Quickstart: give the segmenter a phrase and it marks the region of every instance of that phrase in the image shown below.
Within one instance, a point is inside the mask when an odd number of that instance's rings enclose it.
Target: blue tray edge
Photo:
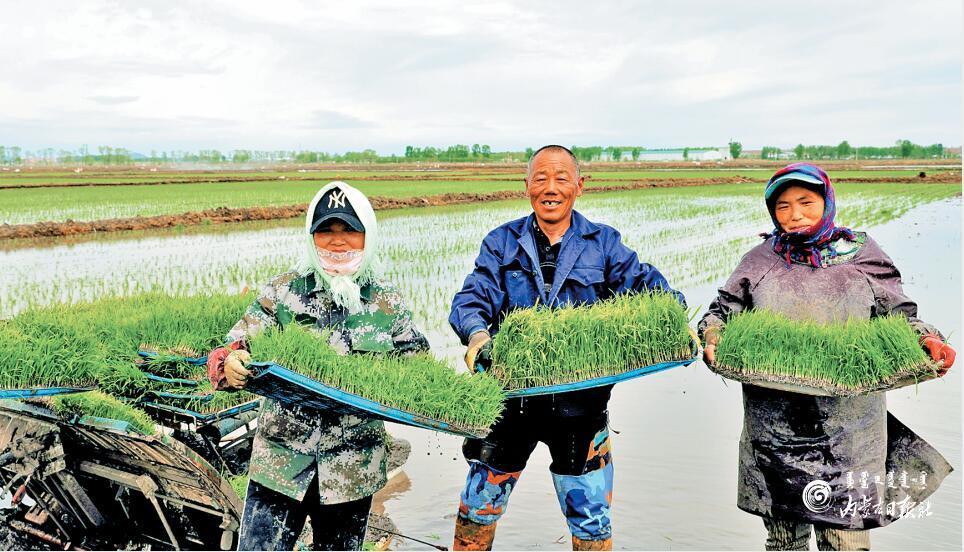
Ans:
[[[0,399],[22,399],[36,397],[49,396],[82,392],[89,391],[96,389],[96,385],[85,387],[61,387],[39,388],[30,388],[10,390],[0,390]]]
[[[257,369],[253,379],[255,380],[270,373],[280,378],[296,384],[319,394],[368,413],[386,421],[412,426],[435,431],[440,431],[465,437],[472,437],[477,438],[484,437],[487,431],[483,433],[454,427],[447,423],[417,415],[406,411],[386,406],[365,398],[324,384],[274,363],[268,362],[252,362],[249,366]],[[279,400],[285,400],[280,397],[273,397]],[[257,392],[249,387],[250,392]]]

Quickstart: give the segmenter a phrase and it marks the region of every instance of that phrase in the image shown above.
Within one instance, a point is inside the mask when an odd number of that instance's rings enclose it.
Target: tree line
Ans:
[[[82,165],[189,164],[218,165],[222,164],[341,163],[481,162],[525,162],[535,150],[531,147],[521,151],[495,151],[487,144],[457,144],[444,147],[407,145],[402,155],[382,155],[372,149],[336,153],[308,150],[256,150],[240,149],[225,151],[210,149],[194,151],[172,150],[152,150],[148,153],[138,153],[122,147],[101,146],[91,149],[85,145],[75,150],[47,148],[30,151],[17,146],[0,146],[0,165],[18,165],[26,163],[43,165],[76,164]],[[907,140],[899,140],[892,146],[851,146],[846,140],[835,146],[799,144],[791,150],[773,146],[764,146],[758,155],[763,159],[785,159],[808,160],[840,159],[929,158],[961,157],[959,153],[949,153],[942,144],[919,145]],[[588,162],[604,160],[639,159],[643,152],[666,151],[635,146],[569,146],[579,161]],[[731,159],[742,157],[743,147],[739,141],[731,140],[727,144]],[[717,149],[722,148],[686,147],[682,149],[682,159],[688,159],[691,150]]]
[[[289,163],[307,164],[314,163],[396,163],[421,162],[524,161],[524,151],[493,152],[488,144],[473,144],[442,147],[427,147],[407,146],[403,155],[381,155],[373,149],[336,153],[308,150],[258,150],[238,149],[224,152],[215,149],[192,151],[175,150],[165,151],[151,150],[149,154],[136,152],[120,147],[100,146],[92,150],[86,145],[74,150],[47,148],[31,151],[15,146],[0,146],[0,165],[19,165],[27,162],[44,165],[67,164],[93,165],[176,164],[266,164]]]
[[[918,159],[960,157],[960,153],[950,154],[941,143],[926,145],[920,145],[904,139],[896,141],[894,146],[860,146],[854,147],[845,140],[836,145],[809,145],[799,144],[791,150],[785,150],[779,147],[765,146],[761,149],[760,155],[761,159],[784,159],[791,158],[799,160],[852,159]]]

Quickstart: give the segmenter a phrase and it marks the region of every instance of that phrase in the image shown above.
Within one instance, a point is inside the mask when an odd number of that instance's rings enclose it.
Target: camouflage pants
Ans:
[[[252,481],[248,486],[240,532],[238,550],[273,550],[292,551],[304,528],[306,518],[310,518],[313,538],[311,550],[361,550],[367,526],[372,496],[349,502],[334,504],[319,504],[318,499],[317,482],[313,482],[303,501],[299,502]]]
[[[812,529],[816,534],[816,539],[818,550],[838,551],[843,550],[870,550],[870,535],[868,530],[846,530],[815,526],[808,523],[800,523],[770,518],[762,518],[768,533],[766,544],[766,550],[809,550],[809,541]]]

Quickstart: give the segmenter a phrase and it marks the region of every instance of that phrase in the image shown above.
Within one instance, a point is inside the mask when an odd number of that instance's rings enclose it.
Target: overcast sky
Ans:
[[[307,149],[340,152],[371,147],[382,153],[401,153],[406,145],[490,144],[493,150],[518,149],[548,143],[658,147],[723,145],[732,137],[748,148],[803,143],[889,145],[901,137],[922,143],[961,144],[961,1],[760,1],[565,2],[555,1],[361,2],[239,1],[152,0],[148,1],[32,0],[5,3],[0,12],[0,144],[34,148],[109,145],[145,152],[151,149]]]

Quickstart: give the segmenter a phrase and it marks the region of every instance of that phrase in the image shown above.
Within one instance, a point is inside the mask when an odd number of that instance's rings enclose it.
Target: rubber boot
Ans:
[[[487,525],[482,525],[466,519],[461,516],[457,516],[456,520],[453,550],[486,551],[491,550],[495,535],[497,522]]]
[[[612,551],[612,538],[594,541],[592,540],[583,540],[575,536],[572,536],[572,550],[577,551]]]

